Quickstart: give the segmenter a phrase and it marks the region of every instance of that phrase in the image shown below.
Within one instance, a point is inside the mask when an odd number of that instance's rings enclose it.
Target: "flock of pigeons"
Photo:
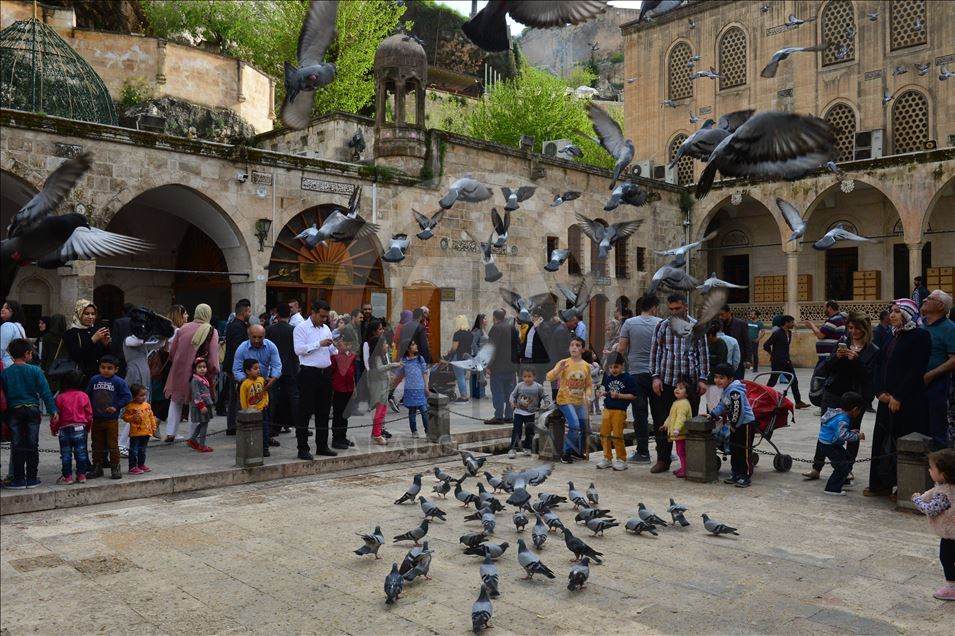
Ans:
[[[462,483],[470,477],[477,478],[487,459],[461,450],[461,459],[466,472],[457,479],[439,467],[434,467],[435,484],[432,491],[443,499],[453,489],[455,498],[465,509],[473,504],[475,511],[462,519],[466,522],[481,522],[481,530],[466,533],[459,538],[465,554],[480,557],[480,593],[472,608],[471,619],[474,633],[489,627],[493,612],[491,599],[500,596],[500,578],[496,563],[510,547],[508,541],[492,542],[497,530],[497,514],[506,511],[505,504],[515,507],[511,518],[517,533],[523,533],[533,517],[530,536],[533,552],[523,537],[518,539],[517,562],[525,574],[524,580],[531,580],[536,575],[552,580],[557,576],[539,557],[552,531],[561,534],[574,563],[568,574],[567,589],[573,592],[584,588],[590,576],[590,564],[603,564],[602,554],[576,535],[553,511],[563,504],[571,504],[576,511],[575,524],[583,523],[596,537],[621,524],[612,517],[610,509],[599,508],[599,494],[593,482],[583,493],[569,480],[567,496],[540,491],[533,501],[527,487],[542,485],[553,472],[554,464],[546,464],[522,470],[506,470],[500,478],[484,470],[483,475],[490,489],[478,480],[476,494],[463,490]],[[447,522],[447,514],[422,494],[422,473],[414,475],[412,484],[394,503],[398,505],[418,502],[422,515],[420,523],[408,531],[393,537],[393,543],[411,541],[413,545],[400,564],[394,562],[384,581],[385,603],[391,605],[399,599],[406,585],[422,578],[428,580],[434,552],[424,540],[433,521]],[[625,530],[636,535],[645,533],[658,537],[658,528],[691,526],[685,515],[688,509],[670,497],[667,512],[672,516],[669,523],[639,501],[637,514],[623,524]],[[378,551],[387,542],[379,525],[369,534],[358,533],[364,544],[353,552],[358,556],[373,555],[379,560]],[[737,529],[710,518],[704,513],[702,517],[704,530],[713,535],[739,535]],[[509,495],[503,504],[495,495],[500,491]]]

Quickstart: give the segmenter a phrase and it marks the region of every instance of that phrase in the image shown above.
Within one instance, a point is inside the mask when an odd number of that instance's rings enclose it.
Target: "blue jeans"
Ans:
[[[87,436],[85,428],[77,430],[71,426],[59,428],[58,437],[62,467],[62,477],[70,477],[74,474],[72,461],[75,454],[76,460],[76,471],[77,476],[83,473],[89,472],[90,465],[87,447]]]
[[[21,407],[9,408],[7,412],[8,424],[11,434],[11,455],[12,473],[14,481],[21,481],[27,479],[37,479],[37,474],[39,457],[38,448],[40,421],[41,417],[38,407],[25,406]]]
[[[950,378],[947,373],[945,376],[936,378],[926,388],[929,434],[932,439],[933,450],[941,450],[949,447],[948,432],[948,394]]]
[[[129,446],[128,465],[129,469],[145,465],[146,451],[150,437],[148,436],[140,436],[130,437],[129,442]]]
[[[513,372],[497,373],[492,372],[490,376],[490,386],[495,419],[512,420],[513,412],[509,402],[509,398],[516,384],[515,374]]]
[[[422,421],[423,428],[426,434],[428,431],[428,406],[427,404],[420,406],[408,406],[408,413],[410,429],[412,433],[417,432],[416,421],[416,412],[420,412]]]
[[[582,452],[582,427],[586,424],[587,408],[585,404],[575,405],[566,404],[564,405],[559,405],[559,409],[565,420],[566,424],[563,449],[564,453]]]
[[[467,370],[451,364],[456,380],[459,397],[466,398],[468,395]]]

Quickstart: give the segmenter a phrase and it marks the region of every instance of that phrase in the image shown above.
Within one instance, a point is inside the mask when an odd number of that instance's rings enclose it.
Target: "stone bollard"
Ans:
[[[911,495],[916,492],[924,492],[935,485],[928,474],[928,462],[927,455],[931,449],[931,438],[920,433],[914,432],[897,439],[897,494],[896,509],[913,511],[917,509],[911,499]]]
[[[446,395],[435,393],[430,393],[428,397],[429,415],[429,421],[427,437],[430,442],[442,444],[450,444],[451,440],[450,431],[450,398]]]
[[[696,416],[685,423],[686,435],[685,446],[687,463],[686,470],[686,477],[688,481],[703,482],[710,482],[718,480],[719,460],[717,454],[716,442],[713,435],[715,422],[704,416]]]
[[[236,419],[237,423],[236,446],[236,467],[243,468],[262,466],[264,462],[263,453],[263,413],[256,409],[243,409],[237,412]]]
[[[536,440],[539,458],[542,459],[559,460],[562,455],[565,425],[565,419],[559,410],[554,410],[547,418],[545,425],[550,434],[537,432],[536,436]]]

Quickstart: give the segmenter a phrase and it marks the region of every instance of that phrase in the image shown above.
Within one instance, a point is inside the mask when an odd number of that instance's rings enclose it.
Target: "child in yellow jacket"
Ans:
[[[686,477],[685,423],[692,415],[692,408],[687,398],[688,392],[687,384],[679,381],[674,388],[674,395],[676,399],[671,407],[668,417],[659,429],[668,431],[668,440],[675,443],[675,448],[681,464],[679,469],[672,472],[678,478]]]
[[[569,347],[570,357],[559,361],[555,367],[547,373],[546,379],[551,382],[559,381],[560,385],[556,401],[558,407],[566,422],[562,463],[568,464],[573,463],[575,457],[583,460],[582,445],[582,429],[586,424],[588,408],[593,395],[591,365],[581,358],[586,343],[578,337],[572,337]]]
[[[129,391],[133,397],[132,401],[126,406],[122,419],[130,424],[130,443],[128,459],[128,474],[135,475],[145,473],[151,470],[145,463],[146,451],[150,436],[156,435],[157,429],[157,422],[150,405],[147,401],[148,393],[146,387],[140,384],[132,384]]]

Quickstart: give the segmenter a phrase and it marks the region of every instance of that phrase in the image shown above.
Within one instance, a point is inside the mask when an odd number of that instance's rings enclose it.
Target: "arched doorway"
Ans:
[[[600,356],[602,352],[606,341],[606,323],[610,317],[608,313],[608,305],[609,301],[608,297],[602,294],[598,294],[592,298],[589,308],[588,338],[590,347]]]
[[[301,240],[294,238],[301,232],[314,224],[321,226],[327,216],[341,207],[327,204],[306,209],[291,219],[278,234],[269,263],[267,294],[267,305],[272,308],[276,303],[297,299],[305,308],[314,300],[323,299],[337,312],[346,313],[360,307],[363,302],[371,301],[371,293],[388,294],[386,306],[390,308],[390,291],[386,289],[383,268],[380,258],[382,252],[376,237],[367,237],[348,244],[333,242],[310,249]]]
[[[937,192],[932,203],[926,211],[923,227],[923,269],[925,273],[925,283],[930,290],[941,289],[955,296],[955,179],[952,179]],[[930,252],[927,259],[925,253],[926,248]]]
[[[441,299],[440,289],[428,281],[418,281],[403,289],[403,309],[412,310],[422,307],[428,307],[428,313],[430,324],[428,331],[428,345],[433,359],[437,359],[442,354],[441,343]]]

